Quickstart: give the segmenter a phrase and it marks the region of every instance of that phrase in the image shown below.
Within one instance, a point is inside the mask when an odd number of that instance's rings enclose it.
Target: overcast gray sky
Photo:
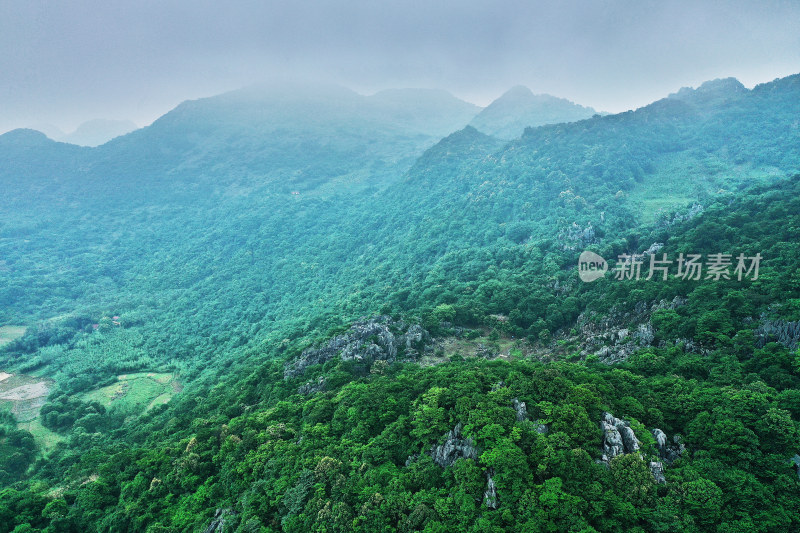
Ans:
[[[800,71],[800,0],[720,1],[579,0],[521,1],[445,0],[258,1],[162,0],[74,0],[68,1],[0,0],[0,130],[48,122],[68,131],[92,118],[129,119],[144,126],[182,101],[277,78],[296,77],[338,82],[366,94],[389,87],[431,87],[444,89],[483,106],[513,85],[521,84],[609,112],[639,107],[686,86],[696,86],[710,78],[734,76],[748,86]]]

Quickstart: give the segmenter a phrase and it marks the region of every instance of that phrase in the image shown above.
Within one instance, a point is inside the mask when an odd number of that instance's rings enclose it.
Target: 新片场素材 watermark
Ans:
[[[677,259],[669,259],[665,252],[658,258],[656,254],[649,255],[649,259],[645,261],[645,254],[620,254],[612,272],[613,278],[617,280],[661,279],[666,280],[670,277],[686,280],[726,280],[735,279],[740,281],[744,279],[757,280],[762,257],[760,252],[751,257],[741,253],[737,255],[721,253],[704,254],[678,254]],[[590,282],[605,276],[608,269],[608,262],[598,254],[590,251],[583,251],[579,257],[578,270],[580,279],[585,282]],[[645,278],[642,271],[644,266],[647,270]]]

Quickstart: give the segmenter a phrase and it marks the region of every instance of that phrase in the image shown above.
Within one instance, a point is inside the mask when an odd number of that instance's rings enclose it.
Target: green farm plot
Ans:
[[[0,371],[0,406],[5,406],[9,408],[19,422],[30,422],[38,417],[40,409],[45,402],[52,386],[52,380],[23,374],[11,374]]]
[[[0,408],[8,408],[16,418],[18,428],[28,431],[33,435],[40,448],[45,452],[52,450],[63,437],[42,426],[39,417],[39,413],[47,398],[53,385],[52,380],[27,374],[16,374],[0,371]]]
[[[64,437],[42,426],[39,414],[53,386],[53,380],[28,374],[16,374],[0,371],[0,408],[7,408],[13,413],[18,422],[18,427],[31,433],[43,451],[47,452],[53,449]],[[168,403],[173,396],[182,389],[180,383],[169,373],[143,373],[119,374],[117,383],[83,394],[83,401],[96,401],[108,408],[115,406],[134,412],[146,411],[157,405]]]
[[[121,408],[139,411],[147,410],[157,405],[169,402],[173,395],[180,390],[180,386],[171,373],[142,373],[120,374],[116,383],[87,393],[83,395],[83,401],[95,401],[107,407],[117,406]]]

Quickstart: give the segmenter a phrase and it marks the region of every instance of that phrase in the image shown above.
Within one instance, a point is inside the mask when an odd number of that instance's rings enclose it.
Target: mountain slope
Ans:
[[[729,80],[680,93],[633,112],[529,129],[509,143],[466,127],[437,140],[434,135],[475,110],[435,92],[404,113],[415,93],[399,92],[363,97],[343,89],[276,90],[260,88],[184,104],[152,125],[92,150],[53,142],[27,130],[0,135],[0,178],[11,207],[0,211],[0,322],[26,334],[0,348],[0,370],[53,387],[40,416],[22,426],[3,414],[0,453],[9,466],[0,483],[19,485],[0,493],[1,524],[68,530],[204,529],[216,517],[239,529],[306,531],[332,523],[351,529],[620,529],[716,531],[716,527],[771,531],[796,530],[797,479],[787,460],[797,450],[798,378],[792,345],[799,319],[796,248],[799,75],[744,90]],[[578,281],[574,265],[586,247],[610,260],[632,253],[764,253],[761,280],[598,281],[588,285]],[[602,467],[604,410],[629,423],[647,459],[664,458],[651,429],[684,436],[688,454],[665,466],[663,484],[637,455],[626,452]],[[434,461],[432,448],[470,438],[481,450],[443,467]],[[30,441],[53,454],[36,465]],[[425,115],[449,101],[453,107],[426,123]],[[515,398],[528,404],[529,420],[519,420]]]

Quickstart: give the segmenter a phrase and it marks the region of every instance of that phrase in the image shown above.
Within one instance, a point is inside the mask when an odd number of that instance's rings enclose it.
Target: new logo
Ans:
[[[585,282],[591,282],[604,276],[608,269],[608,265],[604,258],[594,252],[588,251],[584,251],[579,255],[578,270],[580,279]]]

